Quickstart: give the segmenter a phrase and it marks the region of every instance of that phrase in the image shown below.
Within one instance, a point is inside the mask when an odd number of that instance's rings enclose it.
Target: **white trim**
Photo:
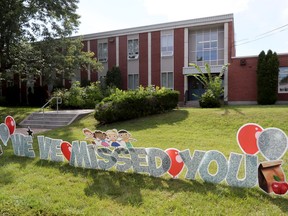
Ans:
[[[229,40],[229,27],[228,23],[225,23],[224,26],[224,64],[227,64],[228,62],[228,57],[229,43],[228,38]],[[226,102],[227,104],[228,100],[228,71],[229,69],[227,68],[224,73],[224,103]]]
[[[180,28],[193,27],[220,23],[233,21],[233,14],[224,14],[226,15],[213,16],[209,17],[199,18],[181,21],[171,22],[167,23],[157,24],[145,26],[140,27],[130,28],[119,30],[110,31],[97,33],[82,35],[82,39],[84,40],[97,39],[111,37],[126,35],[143,33],[145,32],[160,31],[172,29],[177,28],[175,27]],[[71,38],[76,38],[80,37],[79,35],[78,36],[74,36]]]
[[[188,28],[185,28],[184,31],[184,67],[188,67],[189,65],[189,32]],[[188,81],[187,76],[184,76],[184,94],[188,89]]]
[[[183,67],[183,75],[199,74],[199,72],[196,68],[192,67]],[[212,65],[210,66],[211,72],[212,73],[220,73],[222,69],[222,64],[221,66],[217,65]],[[205,70],[205,66],[199,66],[203,73],[208,73]]]
[[[151,50],[151,32],[148,32],[148,85],[149,87],[152,83],[152,77],[151,79],[152,75],[151,60],[152,51]]]
[[[119,67],[119,37],[116,37],[116,66]]]

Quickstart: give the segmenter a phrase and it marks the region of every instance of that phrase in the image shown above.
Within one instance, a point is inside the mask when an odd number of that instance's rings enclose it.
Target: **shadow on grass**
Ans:
[[[152,115],[135,119],[125,121],[121,122],[117,122],[105,125],[95,125],[95,129],[103,130],[104,131],[113,128],[124,128],[129,131],[135,131],[149,129],[155,128],[159,126],[160,125],[165,124],[172,125],[178,122],[180,122],[184,120],[189,117],[189,111],[180,109],[176,109],[165,113]]]
[[[225,106],[222,108],[221,109],[225,112],[221,115],[226,116],[232,113],[231,112],[231,111],[235,112],[241,115],[245,115],[241,110],[239,107],[229,106]]]
[[[205,202],[207,194],[210,198],[209,198],[213,203],[213,199],[218,202],[225,202],[225,200],[231,200],[234,202],[243,202],[244,208],[253,209],[253,205],[261,204],[265,205],[269,204],[277,206],[283,213],[288,214],[288,202],[287,195],[283,197],[281,196],[269,195],[262,191],[258,187],[252,188],[237,188],[222,184],[215,184],[203,182],[200,180],[191,180],[166,178],[167,176],[158,178],[146,175],[129,172],[124,172],[86,169],[73,167],[67,163],[63,163],[15,156],[10,152],[1,158],[0,171],[0,186],[13,183],[14,179],[13,172],[5,169],[5,166],[10,163],[15,163],[19,164],[24,168],[29,164],[33,163],[37,166],[42,167],[47,167],[57,169],[63,174],[70,173],[77,177],[90,179],[84,188],[84,192],[87,197],[91,197],[96,196],[100,199],[108,199],[123,205],[141,206],[144,201],[143,196],[146,196],[145,193],[162,192],[162,191],[173,194],[187,193],[187,197],[194,194],[200,194]],[[216,195],[212,200],[210,194]],[[249,203],[250,201],[254,203]]]
[[[217,195],[217,199],[224,199],[222,200],[230,199],[239,202],[251,198],[255,199],[259,203],[265,205],[268,203],[278,206],[283,213],[288,213],[288,199],[281,196],[269,195],[257,188],[239,188],[233,187],[223,184],[215,184],[199,181],[201,180],[195,180],[175,179],[162,177],[158,178],[150,176],[146,174],[141,174],[129,172],[124,172],[86,169],[73,167],[66,163],[62,163],[40,160],[35,165],[52,167],[59,169],[61,173],[71,173],[75,176],[92,179],[92,183],[88,183],[86,188],[83,190],[87,197],[95,195],[101,199],[110,199],[123,205],[141,206],[143,202],[143,190],[156,191],[166,191],[173,194],[189,193],[200,194],[204,197],[210,193]],[[249,208],[253,208],[253,204],[247,203]]]
[[[178,122],[185,120],[189,114],[187,110],[176,109],[166,113],[154,115],[149,116],[121,122],[117,122],[105,125],[94,125],[94,128],[88,128],[91,130],[100,130],[104,131],[115,128],[119,130],[123,129],[127,130],[131,132],[153,128],[157,128],[160,125],[165,124],[172,125]],[[66,141],[80,140],[84,140],[85,138],[84,134],[82,133],[82,129],[87,127],[87,124],[85,124],[86,119],[92,116],[86,116],[81,119],[81,121],[76,122],[68,126],[37,134],[34,137],[34,142],[32,143],[37,143],[37,136],[41,135],[52,138],[58,138],[65,137]]]

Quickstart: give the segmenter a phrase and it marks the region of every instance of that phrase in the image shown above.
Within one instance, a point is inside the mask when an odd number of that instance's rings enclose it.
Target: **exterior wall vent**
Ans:
[[[240,59],[240,66],[245,66],[246,64],[246,59]]]

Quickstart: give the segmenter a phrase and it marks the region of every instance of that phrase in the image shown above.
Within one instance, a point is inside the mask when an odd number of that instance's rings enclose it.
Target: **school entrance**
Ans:
[[[188,101],[199,100],[199,98],[205,91],[205,89],[202,83],[193,76],[188,76],[188,94],[187,99]]]

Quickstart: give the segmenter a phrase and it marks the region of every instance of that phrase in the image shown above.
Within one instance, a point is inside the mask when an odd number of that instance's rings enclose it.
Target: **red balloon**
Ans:
[[[171,160],[171,165],[169,170],[168,171],[169,174],[174,178],[176,178],[182,170],[184,166],[184,163],[180,155],[179,154],[179,150],[178,150],[174,148],[170,148],[164,151],[169,155],[169,156]]]
[[[257,144],[257,140],[260,134],[263,130],[263,129],[260,125],[252,123],[248,123],[239,128],[239,129],[237,133],[237,140],[238,144],[243,152],[247,154],[253,154],[251,155],[257,154],[259,150]]]
[[[16,123],[13,117],[11,116],[7,116],[5,119],[5,123],[7,126],[9,130],[10,135],[11,135],[15,132],[16,128]]]
[[[71,152],[72,146],[69,142],[63,141],[61,144],[61,150],[65,158],[69,161],[70,161],[71,156]]]

